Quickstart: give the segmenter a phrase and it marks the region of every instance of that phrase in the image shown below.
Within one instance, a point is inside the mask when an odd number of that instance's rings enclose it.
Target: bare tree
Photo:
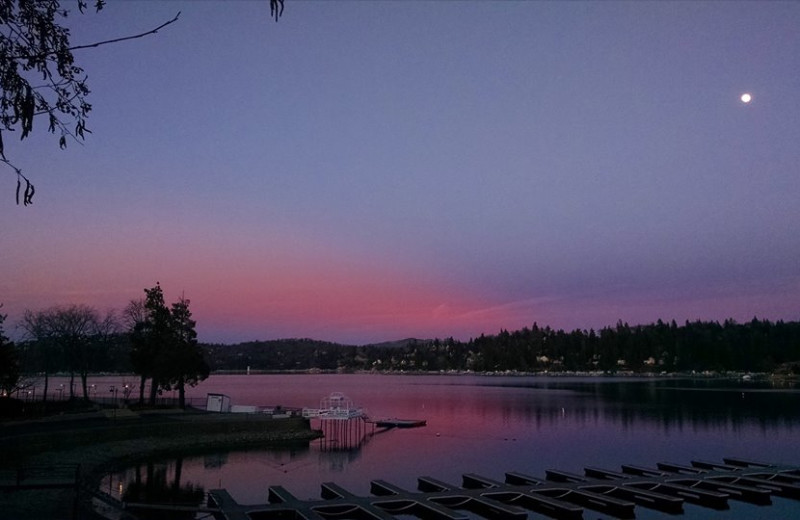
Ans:
[[[20,375],[19,356],[14,344],[6,337],[3,324],[7,316],[0,312],[0,398],[5,397],[9,397],[13,392],[19,388]],[[0,304],[1,309],[3,304]]]
[[[144,393],[146,383],[149,373],[144,367],[145,363],[144,356],[139,356],[139,350],[145,348],[145,340],[144,330],[149,317],[149,312],[146,306],[146,300],[142,298],[130,300],[128,304],[124,309],[122,315],[121,320],[123,328],[128,331],[131,339],[132,346],[131,359],[136,370],[140,374],[139,395],[139,405],[144,404]]]
[[[106,346],[109,336],[118,330],[116,315],[112,310],[102,317],[95,308],[85,305],[74,304],[66,306],[57,306],[38,311],[26,310],[20,326],[26,331],[29,338],[37,342],[43,354],[43,364],[45,375],[45,400],[47,395],[49,374],[53,367],[53,362],[61,359],[70,372],[69,398],[75,399],[74,383],[76,374],[80,376],[83,398],[89,400],[87,380],[89,374],[95,366],[102,348]]]
[[[97,310],[84,305],[71,305],[66,307],[55,307],[50,310],[50,321],[52,329],[52,335],[59,344],[65,357],[70,374],[70,399],[74,399],[74,381],[76,373],[82,374],[88,371],[88,366],[91,362],[91,343],[90,338],[96,330],[99,320]]]
[[[35,342],[38,348],[37,350],[41,355],[41,367],[44,377],[44,386],[43,401],[46,403],[49,383],[49,375],[55,364],[60,353],[56,349],[56,344],[52,335],[52,328],[50,314],[47,310],[34,311],[29,309],[26,309],[18,326],[24,331],[26,339]]]
[[[120,319],[121,325],[128,330],[132,330],[138,322],[139,323],[144,322],[147,317],[147,310],[145,306],[145,298],[140,298],[138,299],[131,299],[123,310]]]
[[[87,383],[89,374],[97,369],[98,365],[110,347],[112,337],[120,330],[119,319],[115,310],[108,310],[103,316],[94,310],[94,322],[90,325],[89,334],[85,339],[80,349],[81,355],[78,359],[80,363],[75,367],[80,376],[83,396],[84,400],[89,400],[88,387]]]

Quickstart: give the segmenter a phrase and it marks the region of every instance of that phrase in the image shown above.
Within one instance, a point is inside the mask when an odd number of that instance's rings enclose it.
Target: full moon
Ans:
[[[752,98],[751,94],[747,93],[743,93],[740,98],[743,103],[747,104],[747,103],[751,102]]]

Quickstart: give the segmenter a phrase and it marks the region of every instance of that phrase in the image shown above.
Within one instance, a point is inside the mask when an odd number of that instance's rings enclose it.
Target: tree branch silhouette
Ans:
[[[72,51],[90,48],[95,48],[104,45],[116,43],[141,38],[150,35],[155,34],[160,30],[178,20],[181,13],[180,10],[175,16],[175,17],[153,29],[139,34],[123,37],[97,42],[91,44],[87,44],[70,47],[68,50]]]
[[[3,133],[19,131],[20,140],[24,140],[32,132],[34,119],[47,115],[49,120],[48,131],[53,134],[59,133],[58,143],[60,148],[66,148],[69,137],[79,144],[90,131],[85,124],[92,106],[86,101],[90,91],[83,69],[75,64],[73,52],[137,39],[152,35],[178,21],[181,12],[157,27],[141,33],[80,45],[70,45],[70,31],[61,24],[61,18],[66,18],[70,11],[61,7],[62,0],[0,0],[0,162],[9,167],[17,176],[16,202],[26,206],[32,203],[35,190],[30,180],[6,157],[3,147]],[[277,22],[284,12],[284,0],[270,0],[270,16]],[[107,0],[93,0],[95,11],[103,10]],[[89,3],[85,0],[77,0],[78,9],[82,14]],[[34,73],[41,76],[34,86],[32,82]]]
[[[9,167],[17,176],[16,202],[26,206],[32,204],[35,191],[34,185],[6,155],[3,143],[3,133],[19,131],[20,140],[24,140],[32,132],[34,119],[48,115],[48,132],[60,134],[58,141],[60,148],[65,148],[69,138],[80,143],[90,131],[85,123],[92,106],[85,99],[90,93],[85,73],[74,61],[73,52],[141,38],[154,34],[177,21],[181,13],[154,28],[137,34],[79,45],[69,45],[70,33],[60,22],[60,18],[66,18],[68,11],[60,7],[60,0],[0,0],[0,162]],[[97,12],[105,6],[104,0],[95,0],[94,4]],[[86,7],[86,2],[79,0],[78,7],[81,13]],[[41,75],[37,84],[32,83],[35,72]]]

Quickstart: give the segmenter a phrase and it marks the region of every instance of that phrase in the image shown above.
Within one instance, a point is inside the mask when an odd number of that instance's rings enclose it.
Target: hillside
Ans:
[[[498,335],[484,336],[463,342],[451,338],[428,340],[407,339],[373,345],[355,346],[305,339],[278,340],[241,343],[234,345],[204,345],[212,370],[307,370],[311,369],[349,371],[362,370],[451,371],[517,371],[692,372],[712,371],[769,372],[780,370],[791,375],[800,361],[800,322],[773,322],[754,319],[742,324],[727,319],[723,324],[716,322],[687,322],[681,327],[674,322],[632,326],[622,323],[596,331],[576,330],[568,332],[535,325],[514,332],[502,331]]]

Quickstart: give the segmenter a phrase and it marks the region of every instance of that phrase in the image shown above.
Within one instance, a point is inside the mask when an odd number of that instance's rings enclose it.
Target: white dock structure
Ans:
[[[321,399],[319,408],[303,408],[302,413],[303,417],[324,420],[342,420],[359,419],[368,420],[365,410],[355,406],[352,400],[340,392],[333,392],[328,396]]]
[[[394,419],[376,420],[370,419],[365,409],[356,406],[351,399],[340,392],[333,392],[328,396],[321,399],[319,408],[302,408],[302,416],[310,420],[319,420],[319,427],[323,434],[320,444],[321,448],[326,451],[348,451],[359,448],[366,440],[368,436],[376,434],[376,425],[383,431],[394,428],[413,428],[427,425],[425,420]],[[368,426],[372,432],[367,431]]]
[[[367,438],[367,424],[369,420],[364,409],[356,406],[351,399],[340,392],[333,392],[328,396],[321,399],[319,408],[303,408],[302,415],[310,420],[319,420],[319,426],[323,434],[319,447],[324,451],[350,451],[358,449]]]

